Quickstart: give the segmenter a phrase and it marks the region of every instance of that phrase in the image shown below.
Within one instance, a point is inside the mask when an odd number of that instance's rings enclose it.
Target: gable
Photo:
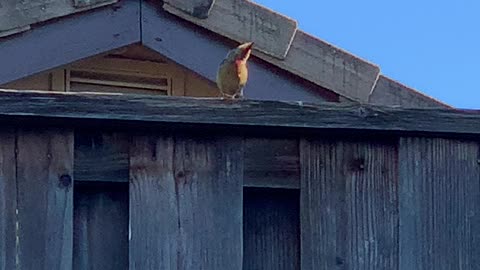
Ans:
[[[16,35],[12,35],[0,41],[0,57],[9,65],[0,65],[0,83],[6,83],[23,78],[95,55],[133,44],[139,43],[173,61],[210,82],[214,82],[217,66],[228,50],[235,46],[236,42],[259,37],[255,33],[245,36],[250,31],[241,31],[239,36],[232,36],[227,29],[216,29],[222,26],[216,18],[226,15],[224,19],[231,20],[240,20],[247,24],[251,23],[270,26],[261,31],[280,31],[273,22],[283,23],[286,19],[280,14],[272,15],[272,19],[259,20],[259,14],[272,12],[264,8],[244,0],[233,0],[212,4],[202,20],[182,11],[175,11],[178,5],[183,4],[184,0],[166,1],[170,7],[165,6],[166,12],[157,1],[141,1],[134,0],[119,2],[113,5],[95,9],[75,15],[61,17],[38,24],[32,24],[30,30]],[[377,83],[385,77],[381,75],[378,67],[297,29],[296,24],[287,19],[287,24],[292,25],[287,32],[291,34],[291,43],[286,42],[284,57],[278,49],[269,52],[267,47],[259,47],[250,64],[250,77],[245,92],[245,97],[255,99],[305,101],[309,102],[324,101],[352,101],[367,103],[375,100],[383,105],[396,105],[405,103],[405,98],[421,98],[420,104],[447,106],[410,88],[402,86],[393,81],[387,84]],[[402,94],[396,95],[399,99],[376,98],[376,96],[387,96],[397,88]],[[226,3],[230,3],[234,7],[246,7],[259,12],[241,12],[242,8],[232,11]],[[255,27],[249,29],[257,31]]]
[[[87,58],[67,65],[1,85],[0,87],[19,90],[28,89],[74,92],[94,92],[127,93],[163,95],[180,96],[213,97],[217,96],[218,92],[215,85],[211,82],[160,55],[156,52],[138,44],[134,44],[92,57]]]

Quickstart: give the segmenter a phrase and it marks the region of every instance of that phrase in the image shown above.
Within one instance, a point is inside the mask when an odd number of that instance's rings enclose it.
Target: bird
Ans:
[[[226,56],[220,64],[217,73],[216,82],[222,98],[233,99],[243,99],[243,91],[248,79],[248,73],[247,62],[252,52],[253,42],[246,42],[229,51]]]

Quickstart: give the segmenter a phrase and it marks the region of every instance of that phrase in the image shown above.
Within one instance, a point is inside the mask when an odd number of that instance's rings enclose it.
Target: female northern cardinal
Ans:
[[[235,99],[236,98],[243,98],[243,89],[248,79],[247,61],[249,58],[252,50],[253,42],[247,42],[229,51],[225,59],[221,63],[218,70],[217,75],[217,85],[220,91],[223,98]]]

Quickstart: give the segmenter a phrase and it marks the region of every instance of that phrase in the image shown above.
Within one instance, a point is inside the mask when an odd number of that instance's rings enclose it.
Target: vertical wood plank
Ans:
[[[178,269],[177,257],[179,253],[178,246],[179,229],[178,225],[179,215],[177,211],[176,190],[173,159],[174,155],[174,142],[172,138],[154,137],[134,137],[130,149],[130,185],[129,189],[130,225],[129,262],[130,270],[139,269]]]
[[[17,190],[15,173],[16,175],[15,156],[15,134],[13,129],[2,129],[0,132],[0,270],[6,270],[15,269],[16,247],[16,233],[15,229],[16,219],[16,212]]]
[[[18,207],[19,235],[19,269],[32,269],[58,270],[71,269],[72,265],[72,243],[73,203],[73,180],[71,176],[73,172],[73,134],[71,130],[53,129],[46,130],[20,130],[17,135],[17,146],[18,150],[17,159]]]
[[[398,210],[397,187],[397,154],[395,144],[387,142],[351,142],[308,140],[301,140],[301,209],[301,264],[303,270],[344,269],[398,269]]]
[[[75,184],[74,207],[74,238],[73,261],[73,269],[106,270],[124,270],[128,269],[128,183],[110,183],[106,184],[90,183]]]
[[[399,185],[400,207],[400,270],[435,269],[480,269],[480,165],[478,161],[480,157],[479,142],[473,142],[432,138],[402,138],[400,142],[399,156],[400,162],[400,181]]]
[[[170,66],[172,72],[172,76],[171,83],[172,85],[170,94],[173,96],[185,96],[185,89],[187,74],[186,76],[187,71],[182,69],[181,69],[174,64],[172,63]]]
[[[67,91],[65,89],[66,84],[65,81],[65,69],[54,69],[50,74],[50,90],[55,91],[59,91],[63,92]],[[34,89],[36,88],[31,88]]]
[[[294,190],[262,188],[246,188],[244,191],[244,251],[243,270],[296,270],[300,269],[300,236],[299,213],[299,190]]]
[[[146,136],[138,136],[133,139],[130,154],[130,226],[131,230],[130,249],[130,269],[235,269],[240,270],[242,266],[242,190],[243,168],[243,144],[240,138],[197,138]]]

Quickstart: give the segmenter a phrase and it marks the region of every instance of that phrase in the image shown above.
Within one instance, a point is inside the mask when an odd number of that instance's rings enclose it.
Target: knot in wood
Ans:
[[[185,172],[184,171],[180,171],[176,173],[176,178],[179,179],[186,177],[185,176]]]
[[[358,115],[361,117],[366,117],[368,116],[368,112],[366,108],[362,107],[361,107],[359,108],[358,109]]]
[[[64,174],[59,177],[59,185],[62,187],[68,188],[71,184],[72,183],[72,179],[70,175],[66,174]]]
[[[360,170],[361,171],[365,169],[365,159],[363,158],[356,158],[351,161],[350,166],[351,170],[354,171]]]

